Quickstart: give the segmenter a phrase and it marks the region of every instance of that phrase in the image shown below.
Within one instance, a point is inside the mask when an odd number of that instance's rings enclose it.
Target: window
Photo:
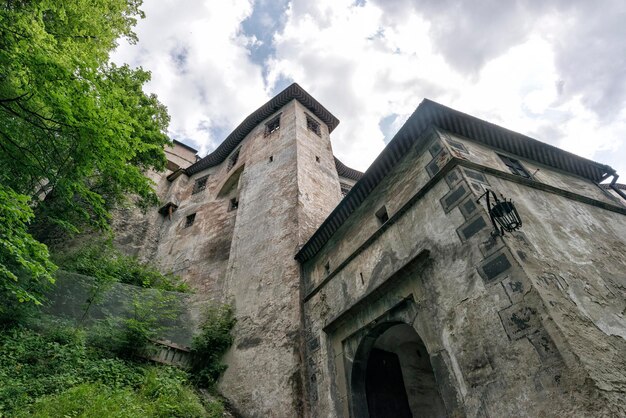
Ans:
[[[266,123],[265,128],[265,136],[267,136],[280,129],[280,114],[275,117]]]
[[[192,194],[196,194],[206,189],[208,177],[210,176],[206,175],[197,179],[194,184],[194,188],[193,189]]]
[[[234,166],[235,166],[238,160],[241,148],[237,148],[230,157],[227,169],[228,172]]]
[[[229,207],[228,211],[233,211],[238,209],[238,205],[239,203],[237,198],[235,197],[236,198],[232,198],[229,203]]]
[[[320,161],[320,157],[318,156],[315,157],[317,163],[321,162]]]
[[[381,224],[383,224],[387,222],[389,218],[387,211],[385,206],[384,206],[380,208],[375,214]]]
[[[342,196],[346,196],[349,192],[351,190],[351,186],[345,183],[340,183],[341,191]]]
[[[187,216],[185,222],[184,227],[187,228],[193,225],[195,220],[196,214],[197,213],[193,213],[193,214]]]
[[[531,178],[530,174],[526,170],[521,164],[518,160],[498,154],[501,159],[513,174],[526,178]]]
[[[317,121],[307,114],[305,114],[307,123],[307,129],[315,133],[316,135],[321,137],[321,132],[320,125]]]
[[[329,275],[330,273],[330,263],[329,261],[325,264],[324,269],[324,271],[326,275]]]

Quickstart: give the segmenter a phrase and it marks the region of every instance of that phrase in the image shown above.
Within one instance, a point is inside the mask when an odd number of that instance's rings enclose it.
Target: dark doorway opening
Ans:
[[[374,348],[371,352],[368,361],[366,373],[366,396],[370,418],[383,418],[387,417],[408,418],[412,417],[406,393],[400,364],[398,356],[394,353]]]
[[[353,417],[364,418],[446,417],[446,412],[430,361],[430,357],[423,342],[413,327],[403,323],[388,323],[379,325],[368,335],[364,337],[354,359],[351,380],[351,409]]]

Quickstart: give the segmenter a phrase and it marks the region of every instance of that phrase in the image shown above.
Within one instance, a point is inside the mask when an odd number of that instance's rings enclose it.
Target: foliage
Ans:
[[[32,219],[34,215],[28,204],[29,200],[27,196],[21,195],[6,187],[0,183],[0,317],[4,317],[15,309],[15,302],[21,303],[28,302],[39,304],[42,298],[42,292],[47,285],[54,282],[52,275],[56,267],[50,260],[47,247],[34,239],[27,231],[27,225]]]
[[[52,417],[63,416],[125,416],[168,417],[220,416],[222,408],[218,403],[207,404],[205,408],[189,384],[187,372],[167,366],[154,366],[144,363],[111,357],[86,345],[83,333],[73,328],[50,328],[45,336],[23,328],[15,328],[0,332],[0,415]]]
[[[0,317],[6,318],[7,311],[19,308],[14,301],[39,303],[46,285],[51,283],[55,267],[50,261],[46,247],[37,241],[48,242],[66,232],[76,232],[86,227],[108,230],[109,210],[128,195],[138,196],[141,202],[154,202],[156,198],[151,181],[142,174],[147,169],[162,169],[166,162],[162,147],[169,142],[165,132],[169,120],[165,108],[154,95],[146,95],[141,88],[150,78],[149,72],[109,63],[109,54],[120,37],[136,41],[132,28],[143,15],[139,8],[142,0],[103,0],[95,2],[80,0],[58,2],[46,0],[8,0],[0,8],[0,167]]]
[[[98,278],[99,283],[105,283],[120,282],[146,288],[154,288],[168,291],[189,292],[191,288],[178,277],[172,274],[163,274],[154,267],[138,261],[137,258],[123,255],[120,251],[114,248],[110,241],[94,241],[73,252],[58,253],[54,254],[54,260],[62,269]]]
[[[209,307],[205,313],[204,319],[200,327],[200,332],[194,338],[192,344],[192,352],[194,359],[192,366],[192,373],[197,384],[208,387],[213,387],[216,383],[219,377],[225,370],[227,366],[220,360],[234,341],[231,332],[236,322],[232,306],[227,305],[219,307]]]
[[[174,295],[159,291],[155,291],[153,295],[141,297],[137,296],[133,299],[131,309],[128,316],[122,317],[109,317],[100,321],[90,332],[89,341],[91,345],[101,348],[122,357],[131,357],[140,355],[150,347],[148,343],[158,337],[160,333],[168,327],[164,324],[169,320],[173,319],[179,314],[181,307]]]
[[[33,196],[37,237],[45,239],[59,232],[50,227],[56,226],[64,230],[77,231],[85,225],[107,229],[109,209],[126,195],[134,194],[146,201],[155,201],[150,181],[141,172],[149,168],[163,169],[165,162],[163,147],[169,142],[165,132],[168,122],[166,110],[154,95],[146,95],[141,88],[150,78],[149,72],[109,63],[109,54],[120,37],[136,40],[132,30],[137,18],[143,17],[139,0],[104,0],[96,2],[80,0],[58,2],[45,0],[7,1],[0,10],[0,162],[0,181],[18,193]]]

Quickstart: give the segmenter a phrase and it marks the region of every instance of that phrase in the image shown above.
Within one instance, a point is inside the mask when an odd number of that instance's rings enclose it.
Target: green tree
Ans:
[[[163,148],[169,141],[165,133],[168,122],[166,109],[155,96],[145,94],[141,88],[150,78],[149,72],[109,63],[109,54],[120,37],[136,40],[132,28],[138,17],[142,17],[137,0],[108,0],[30,1],[8,0],[0,11],[0,162],[4,168],[0,174],[0,182],[19,193],[31,196],[35,202],[36,223],[47,227],[53,223],[75,232],[85,224],[106,229],[109,209],[127,194],[135,194],[148,201],[155,198],[150,182],[142,173],[149,168],[162,169],[165,163]]]
[[[34,239],[27,231],[27,225],[34,215],[28,204],[27,196],[20,195],[0,185],[0,279],[1,293],[10,294],[12,301],[40,303],[41,291],[46,284],[54,282],[51,274],[55,267],[49,260],[47,247]],[[0,317],[4,317],[11,312],[5,312],[5,310],[13,311],[11,304],[4,303],[0,305]]]
[[[127,196],[138,196],[141,203],[156,202],[151,181],[142,174],[148,169],[162,169],[166,163],[163,148],[169,141],[165,133],[169,119],[165,108],[154,95],[145,94],[141,89],[151,76],[144,70],[115,65],[109,61],[109,54],[120,38],[136,41],[132,28],[143,15],[139,8],[141,0],[5,0],[0,3],[0,166],[0,181],[6,194],[29,196],[2,202],[6,211],[22,211],[27,199],[35,215],[29,230],[39,241],[48,242],[65,232],[77,232],[86,228],[107,229],[110,209]],[[20,264],[22,270],[31,272],[31,278],[39,280],[43,277],[39,267],[51,272],[42,248],[36,264]],[[5,265],[0,278],[5,285],[16,272],[14,263]],[[28,222],[23,217],[21,223],[6,228],[18,230]],[[14,246],[19,247],[12,234],[3,239]],[[3,253],[0,257],[3,261],[12,255]],[[8,251],[4,245],[0,251]]]

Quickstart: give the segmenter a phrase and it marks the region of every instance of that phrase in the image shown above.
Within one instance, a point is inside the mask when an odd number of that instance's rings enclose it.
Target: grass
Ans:
[[[217,401],[208,402],[199,397],[187,372],[172,367],[153,364],[136,360],[117,358],[109,353],[88,346],[83,331],[70,328],[49,329],[45,335],[22,327],[17,327],[0,331],[0,416],[38,417],[222,417],[223,406]]]

